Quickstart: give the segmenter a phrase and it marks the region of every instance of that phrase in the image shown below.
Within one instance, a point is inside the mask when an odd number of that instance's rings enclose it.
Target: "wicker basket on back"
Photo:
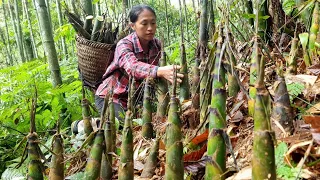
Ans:
[[[92,89],[96,89],[102,81],[102,77],[106,70],[109,65],[113,59],[114,55],[114,49],[115,45],[113,44],[109,44],[92,41],[88,40],[83,37],[77,34],[76,38],[76,42],[78,61],[78,65],[81,77],[85,85],[86,86],[90,87]]]

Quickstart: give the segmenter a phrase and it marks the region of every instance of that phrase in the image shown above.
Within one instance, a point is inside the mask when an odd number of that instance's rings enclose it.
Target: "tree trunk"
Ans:
[[[38,58],[38,54],[37,49],[35,43],[32,27],[32,25],[29,13],[28,5],[28,1],[26,0],[23,1],[25,13],[27,18],[29,31],[30,32],[30,36],[31,44],[33,52],[33,56],[36,58]]]
[[[62,81],[61,74],[56,51],[53,37],[52,28],[51,30],[52,25],[50,23],[49,16],[46,5],[44,0],[36,0],[37,4],[36,9],[38,14],[40,27],[41,27],[41,34],[44,47],[44,50],[46,54],[48,59],[49,67],[51,73],[53,88],[62,84]]]
[[[64,23],[63,22],[62,14],[61,9],[60,0],[56,0],[56,6],[58,14],[59,25],[60,27],[63,26]],[[63,53],[66,58],[68,57],[67,50],[66,42],[65,41],[65,37],[61,37],[61,41],[62,49]]]

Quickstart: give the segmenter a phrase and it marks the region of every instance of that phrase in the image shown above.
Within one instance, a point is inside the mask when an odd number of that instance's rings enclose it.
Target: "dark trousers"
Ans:
[[[123,125],[125,117],[125,111],[123,107],[119,104],[117,103],[113,103],[114,105],[115,112],[115,116],[119,121],[120,125]],[[100,96],[95,95],[95,105],[100,114],[101,114],[103,107],[104,102],[104,98],[98,97]]]

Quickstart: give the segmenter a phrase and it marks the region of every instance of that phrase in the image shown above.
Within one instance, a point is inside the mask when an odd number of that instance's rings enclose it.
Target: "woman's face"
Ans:
[[[153,39],[156,32],[156,28],[157,26],[156,22],[156,18],[154,14],[148,10],[145,9],[140,13],[138,18],[136,22],[132,24],[132,28],[135,30],[140,40],[140,41],[145,42],[145,43],[150,41]]]

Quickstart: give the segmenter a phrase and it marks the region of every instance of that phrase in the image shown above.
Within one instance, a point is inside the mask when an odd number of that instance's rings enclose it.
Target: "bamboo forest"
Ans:
[[[7,180],[64,180],[82,180],[110,179],[131,180],[135,179],[196,180],[247,180],[273,180],[320,179],[320,77],[320,59],[319,0],[0,0],[0,180]],[[101,113],[95,104],[95,96],[98,86],[107,78],[104,74],[117,55],[117,43],[134,31],[129,13],[132,7],[142,4],[154,9],[157,29],[154,37],[159,40],[159,62],[155,65],[159,72],[161,67],[172,67],[172,83],[160,76],[155,78],[149,73],[146,78],[139,79],[130,73],[122,72],[129,78],[125,87],[127,104],[122,114],[114,102],[117,91],[112,88],[101,101]]]

